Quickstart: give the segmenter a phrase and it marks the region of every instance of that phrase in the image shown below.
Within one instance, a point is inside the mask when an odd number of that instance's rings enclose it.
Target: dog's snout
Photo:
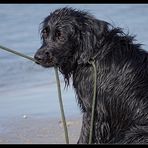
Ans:
[[[41,56],[43,55],[35,54],[34,59],[37,61],[35,62],[39,64],[42,60],[43,57]]]

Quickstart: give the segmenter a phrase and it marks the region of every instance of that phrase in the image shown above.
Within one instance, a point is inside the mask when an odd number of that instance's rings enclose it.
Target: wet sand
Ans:
[[[36,85],[28,87],[19,88],[19,89],[8,87],[0,89],[0,144],[65,144],[64,130],[62,126],[60,110],[58,98],[57,93],[56,83],[52,84],[48,84],[44,84]],[[74,94],[70,88],[68,91],[64,90],[62,85],[62,90],[64,109],[68,127],[69,137],[70,144],[74,144],[77,143],[80,131],[81,123],[81,118],[80,111],[74,97]],[[60,84],[63,85],[63,83]]]
[[[24,116],[17,118],[16,117],[8,120],[9,119],[3,119],[0,126],[0,143],[3,144],[65,144],[65,139],[63,125],[61,121],[61,119],[52,118],[44,117],[34,117],[28,116],[30,117]],[[67,118],[67,122],[69,137],[70,144],[76,144],[79,136],[81,124],[81,120],[79,116],[78,118],[68,119]]]

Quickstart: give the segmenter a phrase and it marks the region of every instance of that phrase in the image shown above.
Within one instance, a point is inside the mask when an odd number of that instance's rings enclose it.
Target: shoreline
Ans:
[[[0,126],[0,144],[66,144],[65,140],[64,129],[62,126],[61,117],[58,98],[56,85],[55,83],[51,85],[47,83],[42,82],[40,85],[36,85],[29,87],[26,85],[22,88],[17,89],[11,86],[9,88],[5,87],[0,92],[1,96],[0,103],[0,115],[1,119]],[[73,89],[70,87],[68,91],[63,89],[64,83],[61,83],[62,93],[63,102],[67,125],[68,125],[69,141],[70,144],[76,144],[79,137],[81,125],[81,113],[78,107],[74,94]]]
[[[39,117],[40,116],[35,117],[31,116],[23,116],[20,118],[21,117],[3,119],[0,126],[0,144],[66,144],[65,140],[64,129],[62,123],[61,118]],[[69,144],[76,144],[79,137],[81,125],[81,117],[69,117],[71,118],[67,118],[66,121],[68,129],[69,140]]]

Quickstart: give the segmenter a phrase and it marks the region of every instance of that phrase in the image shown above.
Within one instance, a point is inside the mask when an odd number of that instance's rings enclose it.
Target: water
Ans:
[[[87,10],[94,14],[98,18],[109,22],[116,26],[124,28],[125,32],[129,32],[137,35],[138,42],[144,44],[143,47],[144,49],[148,49],[148,15],[148,4],[82,4],[0,4],[0,44],[9,48],[11,48],[31,56],[32,57],[41,44],[39,30],[39,25],[46,16],[52,11],[56,9],[61,7],[68,6],[79,9],[83,10]],[[60,116],[59,103],[58,104],[57,91],[55,77],[53,69],[45,69],[37,65],[32,62],[27,60],[4,51],[0,49],[0,118],[4,117],[21,116],[25,115],[40,116],[48,115],[54,117]],[[62,91],[65,110],[67,116],[75,116],[80,115],[80,111],[77,105],[74,92],[71,86],[69,89],[64,90],[64,85],[62,76],[60,76],[62,83]]]

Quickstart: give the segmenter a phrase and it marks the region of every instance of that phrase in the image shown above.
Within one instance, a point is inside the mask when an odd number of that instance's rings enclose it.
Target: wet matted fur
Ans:
[[[41,35],[43,42],[42,47],[35,53],[35,58],[42,66],[47,67],[57,66],[64,77],[67,85],[69,84],[69,79],[72,78],[73,85],[77,96],[78,103],[83,114],[83,118],[81,131],[78,143],[88,143],[92,105],[93,91],[93,67],[87,62],[96,55],[95,62],[97,69],[97,96],[96,101],[94,130],[93,135],[93,143],[148,143],[148,56],[147,52],[142,49],[140,44],[136,44],[134,41],[134,37],[124,33],[121,28],[115,27],[104,21],[96,19],[95,17],[87,12],[65,7],[65,8],[58,9],[45,18],[43,22],[42,21]]]

